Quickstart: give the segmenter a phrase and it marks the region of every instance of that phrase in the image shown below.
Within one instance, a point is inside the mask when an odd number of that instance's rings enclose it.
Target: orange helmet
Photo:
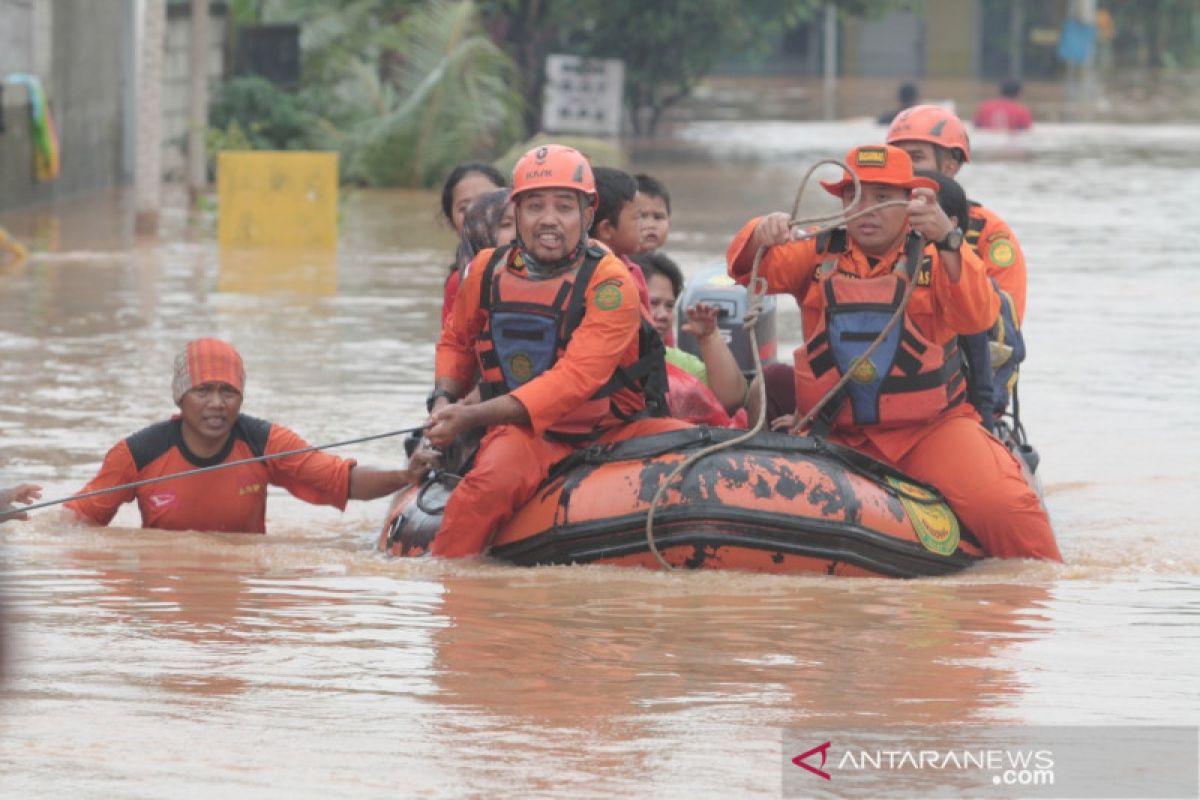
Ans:
[[[888,144],[896,144],[902,141],[918,141],[927,142],[948,149],[961,151],[963,163],[970,160],[970,146],[966,128],[956,115],[944,108],[934,105],[917,105],[899,112],[895,117],[888,131],[886,140]]]
[[[521,194],[542,189],[567,189],[579,191],[589,198],[590,203],[593,207],[599,204],[593,172],[588,160],[577,150],[563,145],[550,144],[539,146],[528,151],[517,161],[513,169],[511,198],[515,201]]]

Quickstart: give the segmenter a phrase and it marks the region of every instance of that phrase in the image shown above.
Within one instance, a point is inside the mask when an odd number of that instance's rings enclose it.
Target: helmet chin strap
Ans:
[[[581,201],[580,219],[581,223],[581,233],[580,238],[575,247],[562,258],[549,262],[544,262],[534,257],[520,233],[520,227],[518,223],[515,239],[515,243],[527,271],[531,277],[550,277],[562,271],[573,268],[582,262],[583,256],[587,246],[588,237],[587,232],[590,228],[591,206],[583,206]],[[516,210],[519,216],[519,204]]]

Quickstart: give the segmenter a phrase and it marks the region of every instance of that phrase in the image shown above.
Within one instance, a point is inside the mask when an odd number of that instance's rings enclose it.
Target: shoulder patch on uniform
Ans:
[[[240,414],[234,429],[234,435],[238,436],[247,442],[254,456],[261,456],[265,454],[272,424],[268,421],[246,415]]]
[[[612,310],[620,307],[623,299],[619,281],[615,279],[608,279],[596,286],[593,294],[595,306],[601,310]]]
[[[172,419],[149,426],[127,437],[125,442],[139,472],[152,462],[166,453],[175,445],[179,420]]]
[[[992,242],[988,249],[988,257],[991,262],[997,266],[1002,267],[1006,267],[1012,265],[1016,259],[1016,253],[1011,241],[1007,238],[1003,238]]]
[[[1006,230],[999,230],[990,234],[986,237],[986,241],[991,242],[1000,239],[1011,239],[1010,233]]]

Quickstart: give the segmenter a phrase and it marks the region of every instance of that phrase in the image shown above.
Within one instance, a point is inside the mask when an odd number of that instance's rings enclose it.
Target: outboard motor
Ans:
[[[748,378],[753,377],[755,369],[749,333],[743,326],[743,320],[748,310],[748,291],[727,275],[724,267],[715,267],[702,270],[689,279],[682,295],[676,303],[676,342],[681,349],[699,356],[698,345],[694,337],[677,328],[686,318],[685,309],[701,302],[717,307],[720,311],[718,323],[721,335],[729,345],[740,367]],[[777,359],[776,299],[769,295],[763,298],[763,307],[755,327],[762,363],[767,364]]]

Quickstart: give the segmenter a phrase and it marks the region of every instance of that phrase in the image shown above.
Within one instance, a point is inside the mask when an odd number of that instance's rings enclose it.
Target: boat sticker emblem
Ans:
[[[514,379],[520,383],[525,383],[533,377],[533,361],[526,353],[517,353],[510,357],[509,362],[509,367],[510,373]]]
[[[868,359],[858,359],[851,368],[851,379],[860,384],[869,384],[875,381],[878,375],[875,365]]]
[[[1015,260],[1015,252],[1010,241],[1006,239],[1000,239],[991,244],[988,252],[989,258],[996,266],[1006,267],[1012,265]]]
[[[888,482],[899,491],[898,496],[902,506],[914,529],[922,545],[931,552],[945,556],[954,554],[960,542],[960,528],[957,518],[944,502],[928,503],[922,501],[935,499],[935,495],[927,489],[894,477],[888,477]]]

